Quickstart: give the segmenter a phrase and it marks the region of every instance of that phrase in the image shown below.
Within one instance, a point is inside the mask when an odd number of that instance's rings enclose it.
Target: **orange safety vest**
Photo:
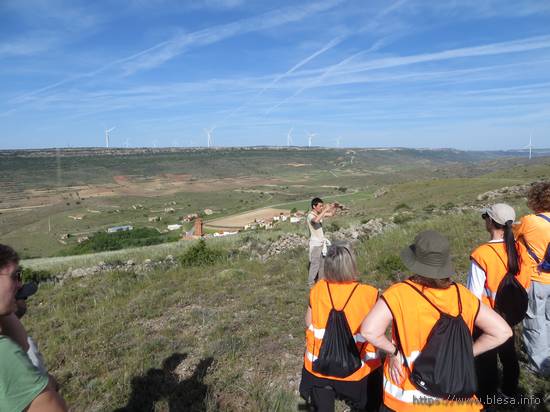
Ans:
[[[361,323],[378,299],[378,290],[371,286],[359,284],[345,307],[344,312],[362,359],[362,366],[350,376],[343,378],[328,376],[313,371],[312,364],[318,357],[330,311],[332,307],[327,287],[327,281],[323,279],[316,283],[310,292],[310,304],[312,316],[312,323],[306,330],[306,351],[304,357],[304,366],[307,371],[318,377],[343,381],[359,381],[382,364],[373,345],[367,342],[360,333]],[[335,309],[340,311],[358,282],[349,282],[343,283],[329,282]]]
[[[539,269],[539,263],[535,261],[524,245],[528,246],[531,252],[535,254],[541,262],[544,258],[547,247],[550,242],[550,224],[542,218],[533,214],[522,217],[520,223],[514,226],[514,232],[516,239],[522,243],[523,247],[521,256],[522,258],[522,271],[525,270],[530,273],[531,280],[546,284],[550,284],[550,273],[542,272]],[[550,212],[544,212],[543,215],[550,217]]]
[[[505,242],[489,242],[481,245],[473,251],[470,257],[486,274],[486,278],[482,298],[482,302],[494,309],[496,295],[500,284],[507,272],[508,268],[508,259]],[[524,269],[521,263],[521,257],[525,246],[516,241],[516,248],[518,252],[518,267],[521,269],[516,278],[521,285],[527,290],[530,285],[530,274]]]
[[[427,342],[429,334],[441,315],[413,289],[401,282],[392,286],[384,292],[381,298],[385,301],[392,314],[395,323],[392,329],[393,343],[397,342],[395,324],[398,328],[402,351],[402,355],[406,357],[412,371],[414,367],[414,361],[421,353]],[[402,369],[405,377],[401,383],[395,382],[391,379],[389,365],[389,357],[387,357],[384,366],[384,405],[396,411],[424,411],[428,412],[439,411],[478,411],[482,409],[482,405],[475,397],[460,401],[435,398],[427,395],[417,389],[409,379],[409,372],[403,364]],[[442,311],[455,317],[459,312],[458,297],[454,286],[444,289],[428,288],[409,280],[423,292],[430,301]],[[462,316],[471,333],[481,302],[464,286],[458,284],[462,305]]]

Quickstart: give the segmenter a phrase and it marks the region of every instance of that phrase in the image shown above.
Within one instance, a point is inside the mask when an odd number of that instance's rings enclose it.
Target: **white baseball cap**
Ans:
[[[497,223],[501,225],[505,225],[507,221],[515,222],[516,215],[514,209],[510,205],[503,203],[499,203],[491,206],[482,210],[482,214],[487,214],[493,220]]]

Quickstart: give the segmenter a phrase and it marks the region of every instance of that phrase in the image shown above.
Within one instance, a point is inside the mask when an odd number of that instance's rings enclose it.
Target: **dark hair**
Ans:
[[[438,289],[445,289],[451,286],[452,282],[450,278],[437,279],[431,278],[426,277],[421,275],[412,275],[409,279],[423,286]]]
[[[504,226],[500,224],[491,219],[491,222],[496,229],[504,230],[504,237],[505,247],[507,254],[507,275],[517,276],[519,270],[519,264],[515,238],[512,227],[513,221],[509,219]]]
[[[539,182],[532,186],[528,193],[528,207],[537,213],[546,212],[550,211],[550,182]]]
[[[311,202],[311,206],[312,208],[316,206],[320,203],[324,203],[322,199],[318,197],[314,197],[316,198],[313,198]]]
[[[0,269],[4,268],[7,264],[12,263],[18,264],[20,259],[18,254],[16,253],[14,249],[9,246],[1,244],[0,245]]]

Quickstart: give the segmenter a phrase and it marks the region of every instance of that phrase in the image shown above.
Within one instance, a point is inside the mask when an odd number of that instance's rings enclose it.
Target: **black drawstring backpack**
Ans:
[[[360,352],[357,348],[356,344],[345,315],[344,310],[346,306],[359,284],[356,284],[343,307],[341,310],[336,310],[333,301],[328,282],[327,286],[332,308],[329,314],[318,357],[313,363],[312,367],[315,372],[325,375],[343,378],[352,374],[358,370],[362,364],[360,356]]]
[[[419,390],[427,395],[450,400],[459,398],[468,399],[475,394],[477,387],[477,381],[474,361],[472,336],[462,316],[462,304],[457,284],[453,283],[458,295],[459,313],[456,317],[443,312],[436,306],[415,286],[405,281],[409,285],[439,312],[440,317],[433,327],[422,351],[415,361],[411,371],[406,356],[402,354],[412,382]],[[396,323],[394,323],[398,344],[402,352]]]
[[[514,326],[523,320],[526,314],[528,307],[528,295],[525,289],[513,274],[507,273],[499,284],[495,298],[495,309],[507,322],[510,326]],[[497,251],[491,245],[490,247],[499,257],[504,266],[508,266]]]

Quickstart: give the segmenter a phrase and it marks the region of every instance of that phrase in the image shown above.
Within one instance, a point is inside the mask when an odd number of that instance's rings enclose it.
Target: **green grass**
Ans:
[[[122,407],[137,396],[140,402],[157,398],[155,410],[167,411],[171,399],[178,399],[184,387],[195,395],[185,397],[190,410],[243,410],[247,411],[268,410],[288,411],[296,409],[299,399],[296,392],[302,363],[304,336],[303,318],[307,304],[307,256],[305,250],[297,250],[262,264],[241,254],[217,264],[199,267],[181,267],[146,274],[114,273],[65,281],[62,285],[44,284],[37,295],[29,301],[29,311],[25,323],[41,345],[48,364],[61,383],[63,395],[77,411],[106,411]],[[458,280],[464,281],[471,249],[488,238],[478,213],[435,216],[428,220],[416,219],[382,235],[356,244],[361,280],[382,289],[405,276],[397,258],[401,249],[411,243],[417,232],[428,228],[439,230],[451,239]],[[521,387],[528,393],[549,392],[549,384],[522,371]],[[244,239],[223,240],[227,250],[238,247]],[[175,371],[166,366],[171,358],[181,358]],[[151,393],[135,392],[144,382],[149,384]],[[161,394],[158,379],[169,389],[170,394]],[[175,373],[182,386],[174,385]],[[200,368],[206,364],[210,365],[206,372]]]
[[[145,273],[107,272],[100,275],[41,284],[39,292],[29,300],[29,310],[23,321],[44,352],[47,364],[62,385],[62,392],[75,411],[110,411],[129,406],[153,404],[156,411],[169,411],[171,402],[179,402],[186,410],[207,411],[295,411],[299,401],[297,393],[304,346],[304,316],[307,305],[307,252],[299,249],[263,262],[252,259],[251,254],[256,245],[270,242],[290,230],[305,234],[305,225],[282,224],[272,231],[254,231],[228,238],[207,240],[207,249],[227,252],[221,257],[215,253],[210,265],[196,266],[194,257],[204,252],[195,241],[183,241],[86,255],[23,260],[23,266],[58,274],[72,268],[93,266],[100,262],[154,259],[186,256],[185,265]],[[388,219],[395,214],[411,216],[410,220],[402,220],[395,229],[355,244],[362,281],[383,289],[406,276],[398,258],[400,250],[411,243],[418,232],[427,229],[439,230],[451,239],[457,281],[465,282],[471,249],[488,238],[478,212],[446,213],[451,205],[482,205],[476,199],[480,193],[509,185],[527,183],[543,175],[550,176],[550,165],[541,160],[529,166],[489,164],[471,163],[442,167],[437,179],[429,178],[434,166],[418,166],[413,155],[407,154],[410,165],[401,154],[394,171],[387,168],[389,154],[381,152],[367,155],[356,171],[341,168],[328,157],[320,164],[330,165],[339,178],[321,169],[283,175],[297,186],[306,180],[308,184],[299,194],[308,196],[323,185],[347,186],[349,190],[342,196],[336,197],[337,189],[325,188],[321,195],[327,201],[341,201],[350,207],[350,214],[327,221],[327,227],[347,227],[378,216]],[[255,194],[236,193],[226,200],[224,214],[280,202],[287,207],[308,208],[306,196],[293,199],[252,200]],[[16,239],[24,246],[41,238],[32,231],[35,224],[45,231],[48,213],[38,212],[39,220],[1,238]],[[527,393],[549,393],[550,384],[522,371],[521,388]],[[103,207],[121,202],[120,221],[127,221],[133,199],[104,199]],[[197,194],[193,207],[228,196],[227,191],[214,194]],[[527,211],[523,199],[510,197],[500,199],[515,205],[519,217]],[[61,225],[71,212],[62,208],[51,215],[56,225]],[[389,190],[386,195],[375,199],[373,194],[382,184]],[[156,208],[167,199],[150,199],[145,207]],[[262,171],[273,171],[275,163],[272,158]],[[179,194],[178,204],[187,205],[184,194]],[[153,171],[156,166],[148,163],[146,170]],[[249,204],[238,201],[245,198],[250,200]]]

